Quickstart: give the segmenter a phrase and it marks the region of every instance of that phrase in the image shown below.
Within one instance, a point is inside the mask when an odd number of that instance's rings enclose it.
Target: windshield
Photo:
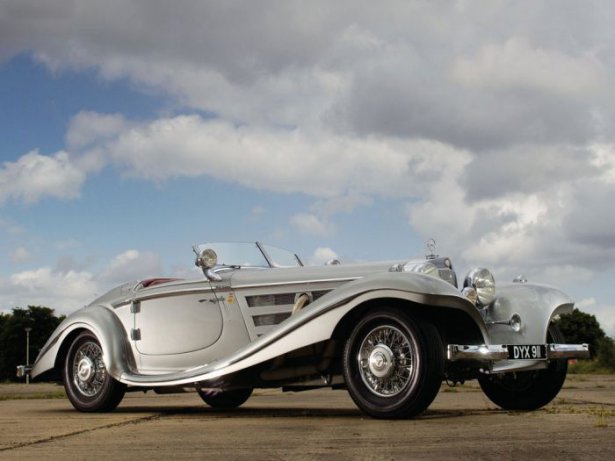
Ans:
[[[199,245],[199,251],[209,248],[213,249],[217,254],[218,266],[264,267],[262,268],[277,267],[296,267],[302,265],[301,262],[295,254],[290,251],[268,245],[264,245],[257,242],[246,243],[228,242],[218,242],[216,243],[207,243]]]
[[[260,244],[260,246],[264,251],[267,255],[274,267],[295,267],[301,265],[303,265],[297,255],[287,250],[272,246],[264,244]]]

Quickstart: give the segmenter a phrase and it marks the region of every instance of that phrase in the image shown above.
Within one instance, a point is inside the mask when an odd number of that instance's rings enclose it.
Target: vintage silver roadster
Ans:
[[[67,317],[47,341],[33,366],[18,367],[18,375],[61,377],[72,405],[80,411],[107,411],[116,408],[127,391],[179,392],[192,387],[212,408],[233,408],[245,403],[255,388],[279,388],[296,391],[325,387],[347,389],[359,409],[376,418],[407,418],[421,413],[433,402],[444,380],[454,385],[477,378],[484,393],[503,409],[530,410],[546,405],[557,395],[565,379],[568,359],[589,357],[587,344],[566,344],[553,321],[574,307],[570,298],[557,289],[528,283],[522,277],[509,284],[497,283],[486,268],[475,268],[465,278],[460,289],[451,259],[430,254],[423,260],[344,265],[335,260],[321,267],[306,267],[294,253],[256,242],[249,244],[218,243],[195,246],[196,263],[205,276],[196,280],[152,279],[124,284]]]

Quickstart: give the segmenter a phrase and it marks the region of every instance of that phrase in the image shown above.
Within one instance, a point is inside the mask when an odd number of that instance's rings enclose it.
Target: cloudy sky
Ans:
[[[67,314],[119,282],[156,275],[193,277],[191,244],[218,240],[263,241],[297,251],[314,265],[334,255],[345,262],[422,256],[427,238],[438,241],[438,252],[453,257],[461,276],[474,265],[488,266],[501,281],[523,274],[532,281],[557,285],[572,295],[583,310],[595,314],[608,332],[615,335],[615,6],[611,1],[470,2],[362,1],[140,1],[2,0],[0,10],[0,310],[40,303]]]

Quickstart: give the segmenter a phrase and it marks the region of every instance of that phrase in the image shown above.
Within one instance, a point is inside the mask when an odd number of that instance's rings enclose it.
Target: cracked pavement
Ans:
[[[369,418],[358,411],[345,391],[318,390],[299,393],[283,393],[277,390],[260,390],[242,407],[233,411],[215,411],[204,405],[195,393],[168,395],[129,393],[115,412],[86,414],[75,411],[62,395],[61,388],[50,384],[0,385],[0,459],[97,459],[104,458],[189,459],[218,458],[241,459],[452,459],[611,459],[615,458],[615,376],[570,375],[563,390],[553,403],[536,412],[511,412],[500,410],[485,397],[474,382],[453,389],[444,386],[430,409],[419,418],[403,421],[380,421]]]

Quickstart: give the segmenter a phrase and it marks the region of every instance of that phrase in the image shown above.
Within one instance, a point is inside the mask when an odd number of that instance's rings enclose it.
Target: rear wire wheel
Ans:
[[[62,371],[64,386],[69,400],[76,409],[83,412],[101,412],[113,410],[122,400],[127,386],[119,382],[109,375],[102,359],[103,355],[102,349],[98,340],[94,334],[88,331],[84,331],[75,338],[69,348]]]
[[[203,401],[211,407],[219,409],[230,409],[239,407],[248,400],[252,393],[253,389],[251,388],[243,388],[227,390],[214,390],[197,388],[197,392]]]
[[[540,408],[551,402],[557,395],[563,386],[567,373],[567,360],[563,359],[551,360],[546,369],[539,370],[490,375],[480,374],[478,380],[484,394],[494,403],[505,410],[523,410],[528,411]],[[564,343],[564,338],[557,325],[551,324],[548,330],[547,342]]]
[[[360,320],[346,341],[343,358],[344,376],[349,393],[359,408],[371,416],[385,419],[410,418],[424,411],[432,402],[438,393],[443,375],[444,359],[442,341],[438,331],[434,325],[421,319],[412,317],[400,309],[383,307],[370,313]]]

